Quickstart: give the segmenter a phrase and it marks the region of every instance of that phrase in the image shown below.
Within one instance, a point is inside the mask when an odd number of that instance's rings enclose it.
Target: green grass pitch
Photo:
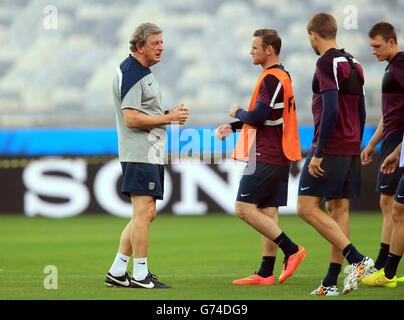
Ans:
[[[261,238],[253,229],[234,216],[222,214],[211,214],[203,216],[176,216],[160,214],[151,226],[148,261],[150,271],[158,276],[161,281],[174,287],[169,290],[151,290],[120,288],[107,288],[104,284],[104,278],[115,256],[121,231],[129,220],[106,215],[87,215],[66,219],[31,218],[8,215],[0,216],[0,300],[7,300],[147,300],[356,300],[370,300],[375,299],[404,300],[404,283],[399,283],[396,288],[370,288],[363,285],[348,295],[336,297],[311,297],[309,293],[319,285],[328,268],[329,258],[329,244],[310,226],[296,216],[280,216],[281,228],[296,242],[307,248],[308,256],[293,276],[283,283],[272,286],[232,286],[233,280],[253,273],[258,270],[261,258]],[[360,252],[375,258],[379,249],[380,229],[382,221],[380,214],[353,214],[351,216],[351,239]],[[44,283],[47,276],[43,268],[51,264],[57,268],[57,289],[46,289]],[[283,255],[279,249],[275,271],[276,280],[281,272]],[[342,291],[345,274],[341,274],[339,281],[340,293]],[[404,275],[404,264],[402,260],[397,275]],[[128,269],[132,271],[132,260]]]

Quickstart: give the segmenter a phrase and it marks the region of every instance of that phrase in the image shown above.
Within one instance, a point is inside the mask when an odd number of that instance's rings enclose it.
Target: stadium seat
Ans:
[[[285,0],[274,2],[264,0],[236,1],[229,2],[223,1],[176,0],[168,1],[92,0],[84,2],[77,0],[58,0],[54,6],[57,10],[57,29],[46,28],[44,23],[49,16],[47,1],[15,0],[0,2],[0,115],[2,126],[29,125],[74,125],[88,118],[88,125],[96,125],[92,119],[95,110],[100,125],[114,125],[113,106],[111,83],[116,66],[129,54],[129,38],[138,24],[148,21],[157,23],[163,28],[165,50],[161,64],[151,67],[161,85],[165,105],[173,106],[186,101],[194,114],[189,120],[189,125],[214,125],[218,123],[229,121],[228,108],[234,102],[246,107],[260,69],[251,64],[250,50],[252,32],[259,28],[276,28],[283,39],[281,60],[291,73],[301,122],[312,123],[310,85],[317,56],[313,52],[307,40],[306,25],[314,11],[328,11],[335,15],[340,27],[338,42],[358,58],[365,70],[368,120],[376,123],[380,113],[380,86],[383,64],[377,62],[371,54],[366,31],[376,22],[386,20],[400,28],[404,1],[382,2],[375,0],[361,0],[357,31],[344,29],[345,10],[353,1],[342,1],[331,3],[318,0],[301,1],[297,0]],[[398,29],[400,42],[403,30]],[[67,107],[75,112],[65,113]],[[32,116],[37,110],[37,116]]]

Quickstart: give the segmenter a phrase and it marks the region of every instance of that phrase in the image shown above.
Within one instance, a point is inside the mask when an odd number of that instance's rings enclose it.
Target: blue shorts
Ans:
[[[360,156],[351,156],[325,155],[320,167],[325,170],[325,175],[317,179],[311,176],[308,171],[308,166],[312,158],[313,154],[309,153],[302,169],[300,178],[298,195],[324,197],[328,200],[335,199],[347,198],[351,199],[360,196],[361,182],[361,167]]]
[[[131,193],[138,195],[143,195],[152,196],[156,199],[162,200],[164,191],[164,166],[162,165],[143,163],[121,162],[123,174],[122,193],[129,197]]]
[[[394,200],[400,203],[403,204],[404,204],[404,174],[403,174],[400,179],[396,192]]]
[[[397,168],[394,173],[390,174],[384,174],[380,172],[380,167],[387,156],[391,154],[394,149],[402,142],[403,132],[399,131],[391,134],[383,141],[380,153],[380,159],[377,180],[376,188],[376,192],[388,194],[392,195],[396,193],[396,190],[401,177],[404,172],[404,168]]]
[[[259,208],[286,206],[287,203],[289,172],[289,167],[283,167],[261,162],[256,162],[254,165],[256,166],[253,174],[243,174],[239,186],[237,197],[237,201],[255,204]],[[243,173],[249,172],[248,164]]]

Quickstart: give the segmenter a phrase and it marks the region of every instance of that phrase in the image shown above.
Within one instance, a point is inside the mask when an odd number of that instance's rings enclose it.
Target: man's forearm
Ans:
[[[127,127],[132,128],[136,128],[145,129],[157,127],[162,125],[166,125],[171,123],[171,118],[169,114],[163,115],[150,115],[144,114],[134,109],[124,109],[123,111],[125,122]]]
[[[402,143],[400,143],[393,152],[399,157],[400,157],[402,148]]]

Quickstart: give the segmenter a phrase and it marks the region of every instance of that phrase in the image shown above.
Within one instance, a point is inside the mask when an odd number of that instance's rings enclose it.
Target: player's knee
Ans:
[[[305,204],[299,201],[297,207],[297,212],[298,216],[304,220],[307,220],[309,216],[311,211],[309,207]]]
[[[156,212],[157,211],[153,210],[149,213],[149,218],[150,224],[156,217]]]
[[[393,223],[397,224],[398,223],[404,223],[404,205],[402,204],[398,204],[394,203],[393,206],[392,215]]]
[[[328,212],[330,217],[337,221],[341,221],[339,220],[346,218],[348,215],[349,217],[349,209],[343,208],[333,208],[330,210],[327,209]]]
[[[156,216],[155,211],[154,213],[151,209],[150,211],[144,212],[141,219],[142,219],[142,220],[145,225],[150,225],[153,220],[154,220]]]
[[[247,220],[247,218],[248,212],[243,204],[244,203],[236,202],[235,207],[235,212],[237,217],[245,221]]]
[[[155,205],[154,200],[149,200],[151,201],[144,201],[141,206],[138,206],[134,208],[134,216],[136,216],[139,220],[139,218],[148,223],[150,223],[155,219],[156,215],[156,209]]]
[[[149,206],[149,207],[147,211],[147,217],[150,222],[151,222],[155,219],[156,215],[156,209],[154,205],[153,205]]]
[[[325,203],[325,207],[328,213],[329,211],[330,215],[332,213],[334,208],[332,204],[328,201]]]
[[[384,215],[385,214],[391,212],[393,199],[394,195],[381,194],[379,202],[380,207]]]

